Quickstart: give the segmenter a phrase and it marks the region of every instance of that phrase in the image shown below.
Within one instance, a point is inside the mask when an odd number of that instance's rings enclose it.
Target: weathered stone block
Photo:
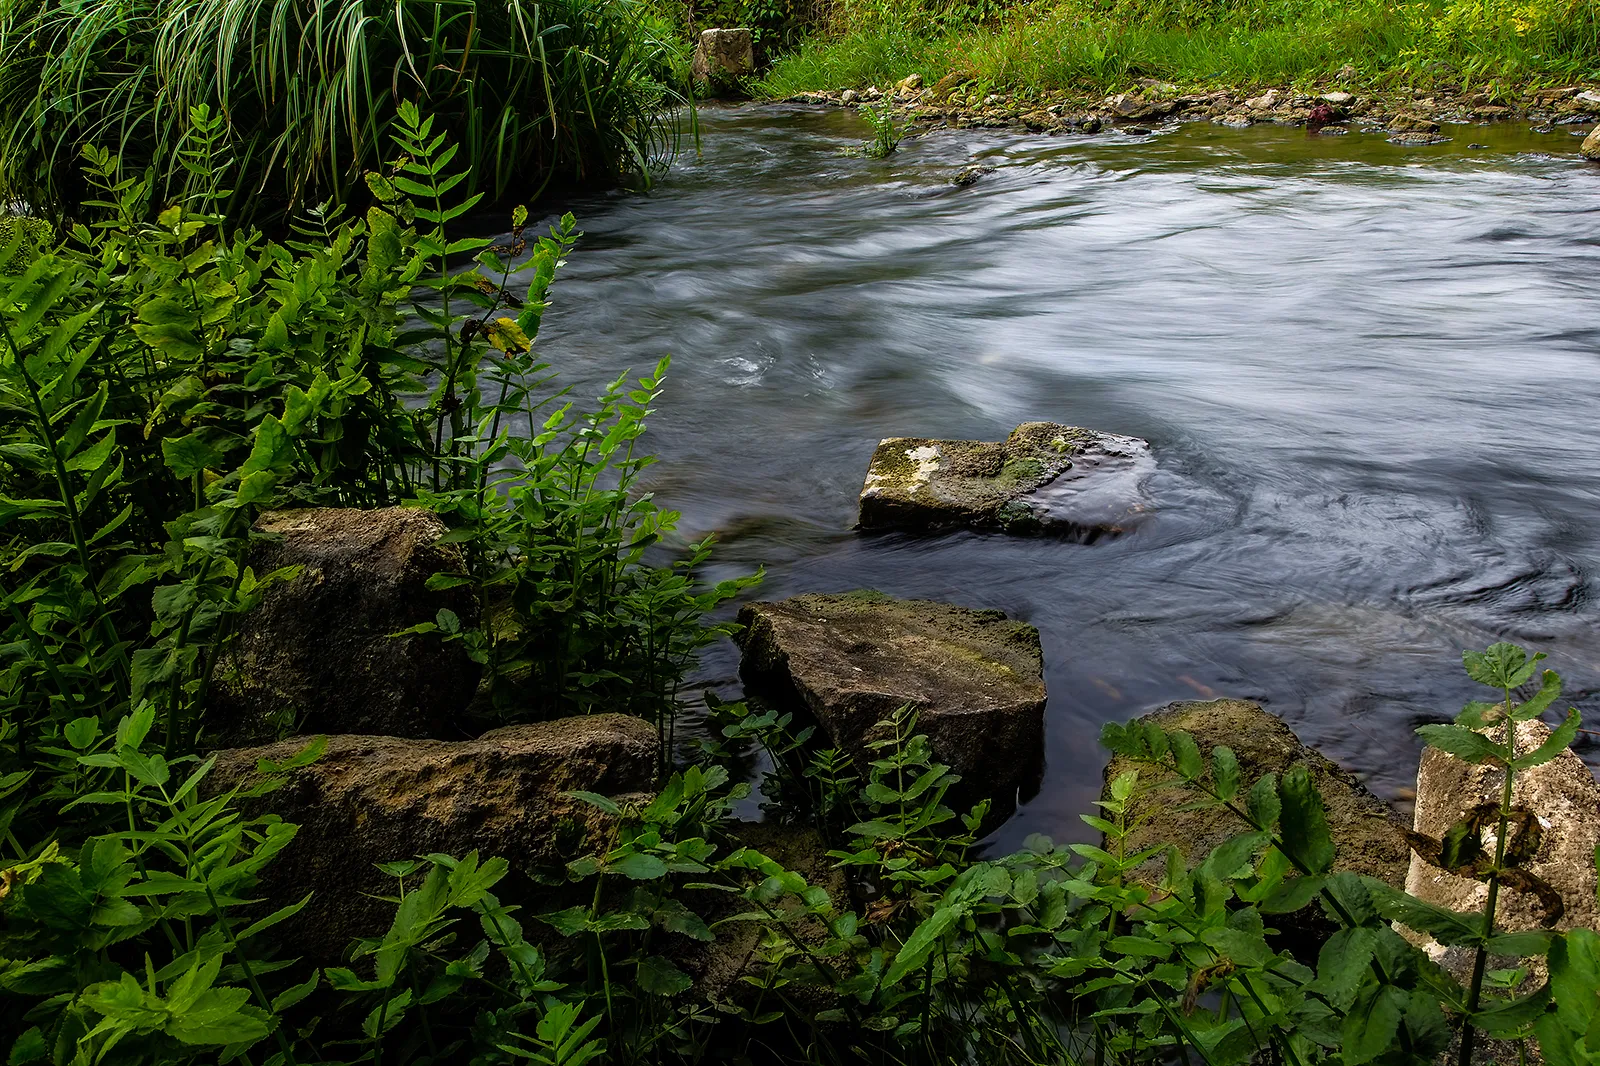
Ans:
[[[1042,763],[1045,692],[1038,630],[992,610],[974,610],[932,601],[896,600],[870,591],[837,595],[801,595],[779,602],[758,602],[745,606],[738,617],[744,625],[742,674],[755,691],[803,709],[816,719],[833,744],[853,755],[864,775],[869,741],[879,738],[878,723],[906,704],[919,711],[917,730],[929,736],[935,757],[963,776],[959,799],[992,798],[996,818],[1013,810],[1018,792],[1034,790]]]
[[[416,509],[395,507],[373,510],[331,508],[283,511],[262,515],[256,528],[276,537],[257,542],[250,561],[258,575],[283,567],[300,566],[299,576],[270,588],[261,604],[242,619],[237,641],[220,666],[205,728],[214,743],[235,745],[268,741],[290,730],[305,733],[364,733],[411,737],[451,738],[463,735],[457,718],[475,694],[479,671],[460,643],[445,643],[438,635],[393,636],[416,624],[434,621],[440,608],[450,608],[466,626],[475,624],[479,607],[468,590],[429,591],[426,581],[437,572],[463,573],[466,564],[457,546],[438,542],[447,529],[435,515]]]
[[[693,55],[691,68],[694,79],[700,81],[716,78],[744,77],[754,73],[755,67],[752,30],[748,28],[718,28],[702,30]]]
[[[653,789],[658,753],[657,731],[641,719],[612,713],[498,729],[469,742],[447,742],[376,736],[332,736],[321,759],[287,773],[284,786],[245,805],[250,814],[272,813],[300,826],[296,838],[265,868],[262,892],[271,910],[314,892],[311,901],[291,922],[279,927],[286,952],[324,961],[338,958],[355,938],[380,935],[392,920],[393,906],[369,897],[394,894],[395,881],[376,870],[374,864],[438,853],[460,856],[476,849],[482,859],[503,856],[520,876],[542,866],[558,866],[582,852],[606,822],[597,809],[564,795],[572,790],[619,796]],[[299,737],[264,746],[220,751],[206,787],[213,792],[256,779],[261,759],[284,763],[312,739]]]
[[[1514,782],[1513,805],[1529,809],[1537,818],[1542,831],[1540,846],[1526,869],[1550,884],[1561,896],[1565,911],[1554,928],[1600,927],[1596,903],[1595,846],[1600,843],[1600,788],[1586,764],[1569,749],[1549,763],[1519,773]],[[1415,832],[1437,839],[1474,807],[1500,801],[1504,778],[1499,770],[1487,765],[1471,765],[1431,747],[1425,750],[1419,769],[1414,821]],[[1461,912],[1482,912],[1487,902],[1487,882],[1454,875],[1412,854],[1405,890],[1418,898]],[[1496,909],[1496,926],[1512,932],[1539,929],[1546,912],[1537,895],[1502,885]],[[1445,948],[1423,933],[1402,930],[1453,974],[1464,981],[1470,974],[1474,956],[1468,948]],[[1547,740],[1550,729],[1537,720],[1519,724],[1517,753],[1524,754]],[[1487,846],[1493,851],[1493,828],[1485,830]]]
[[[926,530],[960,526],[1020,533],[1050,533],[1089,539],[1130,529],[1145,508],[1141,485],[1155,467],[1147,441],[1048,422],[1023,423],[1003,443],[902,438],[884,439],[875,450],[859,501],[860,528]]]

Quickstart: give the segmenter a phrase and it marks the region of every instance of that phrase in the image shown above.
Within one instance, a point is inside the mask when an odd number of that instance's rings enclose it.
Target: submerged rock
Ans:
[[[1585,158],[1594,161],[1600,161],[1600,126],[1596,126],[1581,144],[1580,152]]]
[[[322,960],[336,960],[355,938],[382,934],[392,919],[393,906],[369,897],[394,894],[396,882],[373,865],[436,853],[460,857],[475,849],[482,859],[502,857],[523,877],[537,867],[558,865],[577,855],[606,821],[598,810],[565,795],[578,790],[616,796],[653,789],[659,747],[654,727],[640,719],[614,713],[496,729],[471,742],[444,742],[376,736],[332,736],[321,759],[286,773],[283,787],[244,805],[252,816],[270,812],[300,826],[297,836],[266,868],[261,891],[269,911],[314,893],[306,908],[278,930],[287,952]],[[257,779],[259,761],[285,762],[311,739],[300,737],[265,746],[220,751],[207,787],[212,793]]]
[[[250,561],[258,577],[278,568],[300,566],[297,577],[271,586],[260,604],[242,618],[237,641],[220,666],[205,728],[216,744],[260,743],[288,733],[362,733],[439,738],[461,736],[457,718],[475,694],[479,671],[461,643],[446,643],[437,635],[393,636],[417,624],[435,621],[440,609],[451,610],[465,626],[476,624],[478,606],[468,590],[431,591],[426,584],[435,573],[465,573],[465,560],[456,545],[439,542],[447,527],[432,513],[411,508],[394,507],[372,510],[329,508],[273,512],[259,518],[257,530],[274,536],[254,544]]]
[[[1144,510],[1141,485],[1155,467],[1147,441],[1048,422],[1022,423],[1005,442],[958,441],[892,437],[881,441],[872,458],[859,503],[860,528],[927,530],[959,526],[1019,533],[1051,533],[1089,538],[1126,531]]]
[[[752,30],[748,28],[715,28],[701,31],[693,55],[691,69],[693,78],[698,81],[719,78],[742,77],[754,73],[755,67]]]
[[[917,730],[929,736],[934,756],[963,776],[957,806],[982,797],[993,798],[995,818],[1011,812],[1018,791],[1036,789],[1042,763],[1045,692],[1038,630],[993,610],[973,610],[933,601],[897,600],[868,590],[838,595],[802,595],[778,602],[755,602],[741,609],[743,659],[740,671],[755,693],[806,712],[818,722],[832,744],[851,754],[864,776],[868,742],[879,738],[878,723],[906,704],[918,710]]]
[[[1520,772],[1514,781],[1513,806],[1526,808],[1537,818],[1542,835],[1526,870],[1545,881],[1560,895],[1563,913],[1553,927],[1563,930],[1579,927],[1600,928],[1596,899],[1595,847],[1600,843],[1600,788],[1586,764],[1569,749],[1547,764]],[[1499,803],[1504,779],[1500,771],[1486,765],[1471,765],[1435,748],[1427,748],[1419,765],[1414,831],[1437,840],[1480,803]],[[1419,898],[1459,912],[1481,913],[1487,901],[1487,883],[1453,874],[1413,854],[1405,888]],[[1502,885],[1497,905],[1496,926],[1514,932],[1540,928],[1551,915],[1537,894]],[[1445,948],[1423,933],[1402,930],[1460,980],[1470,976],[1474,956],[1468,948]],[[1536,720],[1519,724],[1517,752],[1522,755],[1543,743],[1551,735],[1548,727]],[[1494,827],[1483,831],[1492,851]]]

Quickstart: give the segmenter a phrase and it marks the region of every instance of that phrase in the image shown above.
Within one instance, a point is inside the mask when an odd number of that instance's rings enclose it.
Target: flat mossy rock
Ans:
[[[393,895],[397,883],[374,865],[438,852],[458,857],[476,849],[481,859],[504,857],[518,878],[541,868],[557,868],[599,842],[611,823],[599,810],[568,795],[575,790],[620,797],[652,790],[660,748],[655,727],[641,719],[618,714],[601,714],[497,729],[471,741],[449,742],[377,736],[331,736],[319,760],[286,772],[282,787],[242,804],[251,817],[271,813],[299,826],[297,835],[265,869],[259,893],[268,912],[313,893],[305,909],[275,931],[286,952],[322,962],[337,961],[355,938],[382,935],[393,917],[393,906],[371,897]],[[205,786],[210,794],[259,780],[261,760],[285,763],[312,739],[299,737],[260,747],[221,750]]]
[[[1147,441],[1048,422],[1023,423],[1003,442],[891,438],[881,441],[873,456],[859,500],[859,527],[866,530],[891,529],[922,531],[956,527],[999,530],[1012,533],[1047,533],[1089,540],[1129,529],[1145,508],[1140,486],[1155,467]]]
[[[1400,889],[1405,885],[1411,854],[1402,818],[1352,776],[1300,741],[1283,721],[1254,702],[1230,699],[1178,702],[1143,717],[1169,732],[1186,731],[1208,757],[1215,746],[1227,746],[1236,753],[1241,769],[1241,795],[1268,772],[1281,776],[1296,764],[1306,766],[1321,795],[1331,835],[1337,848],[1336,868],[1374,877]],[[1185,810],[1201,796],[1181,786],[1164,787],[1145,794],[1144,786],[1170,781],[1176,775],[1117,755],[1104,771],[1107,785],[1127,769],[1140,772],[1140,787],[1129,820],[1140,822],[1126,844],[1130,852],[1169,843],[1176,843],[1191,868],[1217,846],[1248,827],[1234,813],[1216,808]],[[1148,876],[1159,876],[1162,860],[1158,858],[1142,869]]]
[[[479,670],[462,643],[447,643],[435,634],[394,636],[420,623],[433,622],[441,609],[451,610],[466,627],[476,623],[479,608],[469,589],[432,590],[427,583],[435,573],[465,573],[465,561],[458,546],[440,540],[448,530],[436,515],[416,508],[392,507],[372,510],[333,508],[278,511],[262,515],[255,528],[267,536],[253,543],[250,562],[258,576],[284,567],[299,567],[297,576],[270,586],[261,603],[242,618],[237,639],[220,665],[205,727],[214,746],[270,742],[285,733],[376,734],[415,738],[457,739],[465,735],[459,719],[476,692]]]
[[[741,672],[754,693],[806,712],[819,723],[831,742],[865,766],[868,741],[880,738],[879,723],[907,704],[918,710],[918,730],[929,737],[934,755],[962,776],[957,802],[990,797],[995,817],[1014,810],[1018,790],[1035,789],[1042,762],[1045,694],[1039,631],[996,610],[974,610],[939,602],[895,599],[873,592],[862,591],[838,595],[805,594],[781,601],[751,603],[741,610],[743,657]]]

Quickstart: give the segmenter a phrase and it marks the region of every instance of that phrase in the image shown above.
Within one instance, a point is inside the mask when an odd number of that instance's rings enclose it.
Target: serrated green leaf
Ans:
[[[640,988],[650,994],[661,996],[674,996],[688,990],[692,985],[692,979],[672,962],[659,956],[652,955],[642,959],[637,968],[637,978]]]

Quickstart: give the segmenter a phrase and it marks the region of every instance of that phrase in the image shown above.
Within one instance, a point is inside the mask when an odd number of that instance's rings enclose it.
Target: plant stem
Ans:
[[[1482,919],[1481,936],[1485,942],[1493,935],[1500,884],[1500,874],[1504,863],[1508,825],[1513,796],[1516,750],[1516,723],[1512,717],[1513,700],[1511,690],[1505,689],[1505,719],[1507,760],[1499,805],[1494,863],[1489,872],[1487,899]],[[1476,1033],[1471,1018],[1479,1007],[1489,952],[1485,943],[1477,948],[1466,1004],[1457,1066],[1472,1066]]]

